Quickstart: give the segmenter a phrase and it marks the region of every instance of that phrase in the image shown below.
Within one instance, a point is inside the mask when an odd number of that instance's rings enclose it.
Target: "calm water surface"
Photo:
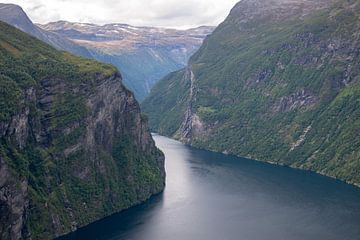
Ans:
[[[270,165],[245,159],[200,150],[189,147],[171,139],[160,136],[154,136],[157,145],[166,155],[167,186],[163,194],[154,197],[147,203],[99,221],[63,238],[87,240],[96,239],[119,240],[246,240],[360,240],[360,189],[323,176],[308,172]]]

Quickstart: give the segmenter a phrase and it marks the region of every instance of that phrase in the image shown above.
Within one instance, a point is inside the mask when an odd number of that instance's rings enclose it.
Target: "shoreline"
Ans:
[[[189,142],[182,141],[179,139],[177,139],[172,136],[161,135],[161,134],[152,131],[152,135],[157,135],[164,136],[169,138],[180,142],[183,144],[197,149],[204,150],[216,153],[220,153],[226,155],[238,157],[243,158],[250,160],[259,162],[288,168],[293,169],[299,170],[306,171],[318,174],[322,176],[328,177],[347,184],[355,187],[360,188],[360,183],[349,181],[344,180],[328,174],[320,172],[321,171],[316,171],[309,169],[291,166],[292,165],[287,165],[270,161],[266,161],[254,158],[250,156],[243,156],[230,153],[226,151],[221,152],[205,148],[201,148],[197,146],[193,145]]]

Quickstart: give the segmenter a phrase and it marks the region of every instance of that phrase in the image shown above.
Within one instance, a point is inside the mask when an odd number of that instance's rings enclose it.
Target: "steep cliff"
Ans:
[[[114,67],[78,57],[65,52],[60,52],[32,37],[0,21],[0,213],[0,239],[18,239],[22,238],[47,239],[67,233],[96,220],[139,203],[162,190],[164,186],[164,157],[156,147],[149,132],[146,119],[142,116],[137,102],[131,92],[122,85],[121,78]]]
[[[149,116],[150,124],[153,130],[182,140],[198,147],[247,157],[293,167],[311,170],[360,185],[360,90],[360,2],[355,0],[340,1],[314,0],[243,0],[234,7],[227,18],[204,42],[201,48],[192,56],[186,69],[170,74],[158,83],[141,107]]]

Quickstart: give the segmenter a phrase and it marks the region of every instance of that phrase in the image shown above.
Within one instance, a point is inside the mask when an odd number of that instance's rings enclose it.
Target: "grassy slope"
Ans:
[[[347,1],[338,3],[328,11],[324,11],[307,18],[303,22],[296,19],[278,22],[250,22],[247,26],[239,25],[236,15],[230,15],[204,43],[200,50],[193,56],[189,63],[195,74],[197,91],[196,100],[192,103],[194,112],[199,116],[205,127],[203,134],[192,135],[191,144],[200,147],[221,152],[225,151],[234,154],[321,172],[354,183],[360,183],[360,168],[359,71],[360,62],[359,55],[359,1]],[[189,94],[188,85],[184,84],[180,87],[174,87],[184,75],[184,69],[165,78],[157,84],[151,94],[142,105],[143,110],[148,114],[153,130],[171,136],[176,135],[184,115],[183,107]],[[274,111],[275,107],[280,101],[304,89],[315,98],[315,103],[288,111]],[[311,128],[305,137],[305,141],[293,150],[290,149],[301,137],[309,125]],[[347,78],[347,71],[351,81],[345,86],[342,81]],[[334,44],[336,49],[330,49],[330,44]]]
[[[27,35],[6,24],[0,22],[0,123],[5,123],[28,107],[30,111],[31,126],[33,131],[38,131],[41,124],[39,120],[44,118],[37,102],[31,99],[26,99],[26,92],[32,88],[36,91],[41,90],[40,81],[46,79],[61,80],[65,88],[65,93],[57,95],[51,110],[52,114],[48,130],[50,135],[48,142],[40,145],[34,138],[30,137],[25,148],[19,149],[16,139],[4,137],[0,138],[0,156],[6,160],[18,178],[27,180],[30,202],[27,224],[34,239],[46,239],[51,238],[55,235],[71,231],[75,221],[77,226],[81,226],[147,199],[150,192],[159,192],[163,186],[163,181],[157,166],[157,160],[160,153],[154,150],[150,155],[145,155],[134,145],[131,136],[119,139],[111,153],[98,148],[96,158],[93,162],[85,151],[81,150],[64,157],[63,150],[81,140],[85,133],[86,124],[83,120],[88,111],[85,102],[87,95],[91,94],[96,85],[96,81],[107,78],[116,74],[116,69],[112,66],[74,56],[65,52],[58,51],[34,38]],[[80,172],[85,168],[89,168],[90,176],[85,181],[76,176],[76,171]],[[67,135],[63,134],[63,130],[71,126],[77,126]],[[80,87],[80,92],[76,93],[70,90]],[[133,177],[131,181],[126,177],[130,175]],[[104,174],[97,164],[101,164]]]

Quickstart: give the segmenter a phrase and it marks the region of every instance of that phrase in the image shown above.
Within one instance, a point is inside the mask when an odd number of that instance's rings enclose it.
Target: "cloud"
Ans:
[[[34,22],[41,23],[45,23],[53,21],[64,20],[76,22],[86,22],[99,24],[114,23],[125,23],[140,26],[153,26],[179,28],[186,28],[195,27],[201,25],[217,25],[224,20],[228,13],[238,0],[130,0],[56,0],[3,0],[4,3],[12,3],[20,5],[27,13]]]

